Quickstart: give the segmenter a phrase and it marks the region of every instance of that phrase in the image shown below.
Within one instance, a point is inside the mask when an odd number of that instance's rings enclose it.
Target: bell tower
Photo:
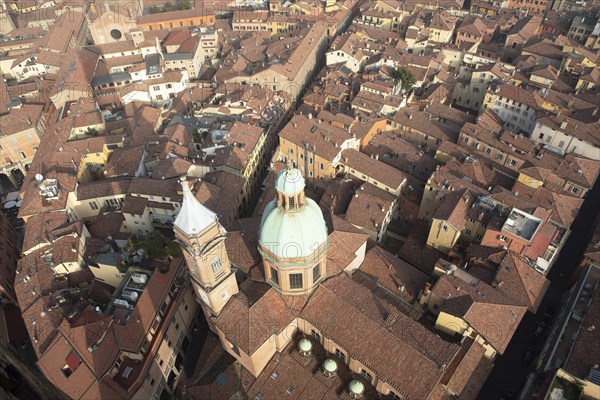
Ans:
[[[239,291],[234,272],[229,261],[225,245],[226,231],[219,222],[217,215],[199,202],[190,190],[186,177],[181,177],[180,182],[183,189],[183,197],[182,206],[174,224],[175,234],[182,248],[191,277],[197,300],[201,304],[206,316],[218,315],[230,297]]]

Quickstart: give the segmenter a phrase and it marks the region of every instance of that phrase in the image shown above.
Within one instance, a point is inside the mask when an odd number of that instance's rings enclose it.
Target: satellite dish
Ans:
[[[35,178],[37,182],[42,182],[44,179],[43,175],[38,173],[38,174],[35,175]]]
[[[46,313],[45,312],[41,312],[40,315],[41,317],[45,317],[46,315]]]
[[[95,307],[95,311],[98,313],[100,313],[100,307],[96,306],[98,307]]]

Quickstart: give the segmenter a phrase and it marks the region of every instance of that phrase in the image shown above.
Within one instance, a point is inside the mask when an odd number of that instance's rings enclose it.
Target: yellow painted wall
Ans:
[[[442,220],[434,219],[433,218],[427,241],[427,245],[428,245],[446,253],[456,244],[462,232],[456,230],[453,226]],[[443,230],[445,226],[447,230]]]
[[[543,182],[543,181],[538,180],[531,177],[525,174],[519,172],[518,181],[530,187],[534,188],[538,188],[542,186]]]
[[[440,312],[436,321],[435,328],[451,335],[458,334],[462,335],[469,327],[469,324],[462,319],[451,315],[444,312]]]

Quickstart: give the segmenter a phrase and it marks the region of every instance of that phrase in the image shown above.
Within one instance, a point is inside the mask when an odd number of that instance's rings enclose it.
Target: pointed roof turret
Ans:
[[[179,179],[183,189],[183,197],[182,206],[174,224],[177,228],[187,235],[192,236],[199,234],[216,221],[218,217],[215,213],[200,203],[195,197],[191,191],[185,175]]]

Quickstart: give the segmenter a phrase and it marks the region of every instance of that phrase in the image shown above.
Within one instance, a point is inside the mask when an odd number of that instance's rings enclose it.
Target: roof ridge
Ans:
[[[391,330],[386,328],[374,320],[365,313],[358,309],[352,304],[349,303],[334,292],[330,289],[323,285],[319,285],[325,288],[337,298],[343,302],[351,307],[361,315],[362,315],[366,318],[378,328],[385,332],[393,338],[398,341],[402,343],[408,347],[413,351],[421,356],[422,356],[439,368],[441,366],[424,353],[415,348],[410,344],[404,340],[399,336],[391,332]],[[359,286],[369,293],[373,297],[388,305],[393,309],[399,311],[394,305],[390,303],[386,300],[376,295],[371,291],[367,288],[359,284],[348,278],[351,282],[357,286]],[[405,318],[410,320],[412,322],[417,322],[400,311],[401,316],[396,320]]]

